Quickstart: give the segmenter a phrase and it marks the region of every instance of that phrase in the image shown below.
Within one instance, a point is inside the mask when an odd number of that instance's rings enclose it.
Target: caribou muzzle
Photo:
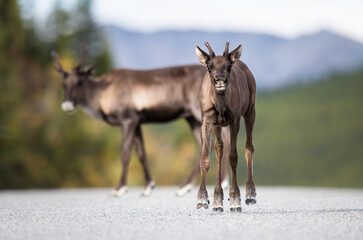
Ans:
[[[226,78],[217,78],[215,79],[214,79],[213,83],[216,89],[216,90],[220,91],[224,91],[226,88],[228,84],[228,82]]]
[[[76,112],[76,107],[74,103],[70,101],[66,100],[67,101],[64,101],[61,105],[62,110],[68,113],[72,113]]]

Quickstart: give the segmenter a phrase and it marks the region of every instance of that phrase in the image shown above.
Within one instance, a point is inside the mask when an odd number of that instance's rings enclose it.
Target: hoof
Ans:
[[[230,211],[232,212],[236,212],[240,213],[242,211],[241,202],[240,198],[238,197],[233,197],[235,198],[231,198],[230,201]]]
[[[242,207],[238,206],[236,207],[230,207],[230,211],[232,212],[241,213],[242,211]]]
[[[257,200],[256,202],[256,199],[253,198],[249,198],[245,200],[246,205],[252,205],[256,204]]]
[[[208,209],[209,205],[209,200],[207,200],[207,202],[203,200],[198,200],[196,206],[197,210],[198,209],[202,207],[205,209]]]
[[[188,184],[184,186],[185,187],[179,188],[176,192],[176,196],[180,196],[179,197],[183,196],[187,193],[190,192],[193,187],[193,185],[192,184]]]
[[[245,202],[247,205],[251,205],[256,204],[257,200],[256,202],[256,193],[255,186],[253,182],[253,181],[251,182],[247,182],[246,185],[246,198]]]
[[[155,182],[153,181],[151,181],[145,188],[142,194],[142,196],[145,196],[146,197],[151,195],[152,191],[155,187]]]
[[[212,211],[219,212],[223,212],[224,211],[223,207],[219,206],[220,207],[213,207]]]
[[[121,188],[117,190],[113,190],[111,193],[112,196],[119,197],[123,195],[128,191],[128,187],[126,186],[125,186],[121,187]]]

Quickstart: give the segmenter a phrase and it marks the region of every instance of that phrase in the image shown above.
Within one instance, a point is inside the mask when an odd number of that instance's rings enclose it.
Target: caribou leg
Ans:
[[[213,132],[215,136],[216,140],[215,141],[215,147],[217,162],[217,170],[216,183],[214,191],[214,196],[213,211],[222,212],[223,212],[223,189],[221,185],[222,162],[223,152],[223,143],[221,135],[222,126],[213,126]]]
[[[122,129],[123,133],[122,144],[122,152],[121,157],[122,165],[123,165],[121,178],[118,185],[114,191],[111,193],[115,196],[121,196],[125,193],[126,193],[128,189],[127,186],[127,178],[128,170],[131,154],[132,146],[134,142],[135,135],[135,131],[138,124],[138,121],[134,121],[136,120],[129,118],[122,121],[121,122]]]
[[[222,130],[222,139],[224,144],[223,151],[224,153],[222,159],[223,159],[222,164],[222,181],[221,185],[223,189],[223,190],[227,190],[229,186],[229,161],[230,143],[230,138],[227,127],[223,127]]]
[[[238,155],[236,146],[237,142],[237,136],[239,131],[240,123],[240,119],[236,119],[233,123],[230,124],[230,132],[231,148],[229,156],[229,162],[231,166],[231,170],[232,174],[230,192],[229,190],[230,210],[232,212],[241,212],[242,210],[241,205],[240,192],[239,188],[237,184],[237,179],[236,172],[238,160]]]
[[[253,162],[254,148],[252,140],[252,133],[254,125],[255,119],[255,114],[256,114],[254,106],[247,113],[244,117],[246,132],[245,156],[247,163],[248,179],[246,185],[246,198],[245,202],[247,205],[251,205],[256,203],[256,192],[255,185],[253,181]]]
[[[143,196],[148,196],[151,194],[152,190],[155,186],[155,182],[152,180],[148,164],[147,162],[145,150],[143,138],[141,126],[139,124],[136,128],[135,135],[135,148],[139,159],[144,171],[145,179],[145,187],[143,192]]]
[[[177,196],[183,196],[193,188],[194,182],[198,173],[200,170],[200,164],[199,159],[200,161],[200,155],[195,162],[195,165],[193,170],[189,176],[186,180],[179,188],[176,193]],[[186,119],[191,128],[193,132],[193,134],[197,142],[199,147],[201,147],[201,130],[200,132],[201,125],[199,121],[198,121],[193,117],[188,117]]]
[[[200,170],[200,154],[195,163],[196,163],[192,172],[187,179],[179,188],[176,193],[177,196],[183,196],[192,189],[197,175]],[[199,147],[201,148],[201,132],[200,130],[201,126],[200,122],[193,117],[186,118],[186,119],[190,126],[193,132],[193,134],[197,142]],[[224,153],[223,157],[222,172],[222,181],[221,185],[224,190],[229,187],[229,168],[228,155]],[[230,149],[230,143],[229,136],[227,128],[222,128],[222,139],[225,144],[222,152],[229,153]]]
[[[206,176],[210,166],[210,160],[209,156],[210,150],[211,128],[211,125],[207,123],[205,120],[201,127],[202,145],[202,154],[200,162],[201,176],[201,181],[199,190],[197,196],[197,203],[196,207],[199,209],[203,206],[206,210],[209,206],[208,193],[207,194],[206,185]]]

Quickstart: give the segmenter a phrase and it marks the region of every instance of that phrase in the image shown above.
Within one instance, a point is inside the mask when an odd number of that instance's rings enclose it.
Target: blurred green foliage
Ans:
[[[261,184],[326,186],[349,187],[363,187],[363,110],[362,106],[363,102],[363,70],[357,72],[337,75],[309,84],[290,88],[269,93],[260,93],[257,99],[257,120],[254,135],[256,151],[255,172],[256,181]]]
[[[104,137],[90,134],[98,130],[89,124],[92,120],[81,115],[67,116],[60,109],[59,105],[62,99],[61,78],[53,69],[54,64],[49,53],[54,49],[59,52],[66,69],[70,69],[77,61],[81,44],[86,44],[90,47],[88,61],[97,65],[98,73],[107,71],[112,68],[112,62],[106,45],[97,26],[93,23],[90,11],[91,1],[78,1],[72,10],[64,10],[58,2],[46,22],[47,27],[43,29],[37,29],[34,19],[30,18],[23,19],[19,6],[15,0],[0,0],[0,152],[0,188],[58,187],[63,186],[98,185],[105,185],[103,175],[86,174],[93,171],[86,164],[90,158],[99,156],[106,157],[111,138]],[[107,162],[100,161],[96,164],[98,168]]]
[[[78,61],[81,43],[89,45],[88,63],[96,63],[99,75],[113,68],[109,53],[99,30],[92,20],[90,12],[90,1],[83,0],[76,3],[73,9],[65,10],[58,1],[44,28],[38,29],[33,19],[21,17],[21,13],[15,0],[0,0],[0,189],[19,188],[85,187],[115,186],[120,177],[121,169],[120,156],[121,130],[91,118],[80,111],[73,115],[68,115],[61,111],[60,105],[63,95],[60,76],[54,71],[50,52],[54,49],[59,52],[65,68],[70,69]],[[363,141],[363,94],[363,70],[353,73],[342,74],[309,84],[297,86],[271,92],[259,93],[257,99],[257,117],[254,134],[255,153],[254,170],[255,184],[260,185],[297,185],[351,187],[363,187],[363,149],[361,145]],[[152,175],[159,185],[180,185],[190,173],[199,154],[199,150],[188,126],[185,121],[181,120],[165,125],[151,125],[143,126],[147,154]],[[241,127],[238,143],[239,156],[238,175],[240,186],[246,181],[246,165],[243,152],[245,128]],[[128,179],[130,185],[142,185],[144,180],[140,164],[133,153]],[[208,184],[215,184],[215,158],[213,152],[211,168],[208,175]]]

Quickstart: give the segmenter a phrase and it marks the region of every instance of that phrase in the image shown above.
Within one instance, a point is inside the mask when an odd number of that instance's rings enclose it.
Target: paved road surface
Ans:
[[[168,239],[180,239],[184,240],[195,239],[334,239],[363,239],[363,190],[345,189],[299,188],[257,187],[257,205],[251,206],[244,205],[242,214],[232,213],[228,210],[227,194],[225,197],[225,213],[216,213],[211,210],[195,209],[196,189],[183,198],[174,197],[175,187],[157,187],[149,198],[141,197],[142,188],[131,188],[127,194],[120,198],[110,197],[110,189],[92,189],[21,191],[0,191],[0,239],[136,239],[155,239],[159,240]],[[209,195],[212,196],[212,189],[209,187]]]

